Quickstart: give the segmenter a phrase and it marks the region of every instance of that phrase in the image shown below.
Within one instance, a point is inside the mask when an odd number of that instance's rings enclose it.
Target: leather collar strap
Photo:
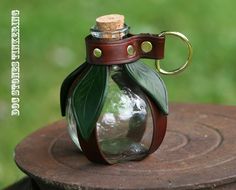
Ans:
[[[122,64],[133,62],[141,58],[155,59],[159,60],[164,58],[164,51],[165,37],[161,37],[157,35],[145,34],[133,35],[129,34],[126,38],[119,40],[109,40],[99,39],[95,38],[90,35],[85,38],[86,44],[86,59],[88,63],[93,64],[105,65]],[[149,51],[144,51],[142,47],[147,42],[149,46]],[[100,55],[96,56],[94,51],[99,51]],[[131,48],[131,53],[128,52],[128,47]]]

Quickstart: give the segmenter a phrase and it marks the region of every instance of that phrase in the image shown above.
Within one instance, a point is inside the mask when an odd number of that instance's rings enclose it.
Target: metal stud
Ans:
[[[129,45],[127,48],[127,52],[129,56],[131,56],[135,54],[135,51],[133,45]]]
[[[152,43],[148,41],[144,41],[143,43],[142,41],[141,48],[144,53],[147,53],[151,51],[153,47],[152,48]]]
[[[98,58],[102,56],[102,52],[101,49],[97,48],[96,47],[93,51],[94,56]]]

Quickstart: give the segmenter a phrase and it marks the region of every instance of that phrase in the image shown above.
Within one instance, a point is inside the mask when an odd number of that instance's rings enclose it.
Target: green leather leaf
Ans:
[[[164,83],[160,76],[154,71],[150,68],[140,61],[136,61],[136,62],[124,65],[125,70],[130,77],[148,94],[157,105],[161,111],[165,114],[168,114],[168,100],[167,91]]]
[[[60,100],[61,112],[62,116],[65,116],[65,112],[67,100],[67,98],[69,90],[70,89],[73,82],[76,78],[78,76],[87,68],[85,67],[89,67],[90,65],[86,63],[84,63],[81,65],[75,70],[66,77],[63,82],[61,86],[60,95]]]
[[[108,67],[104,66],[91,65],[90,69],[87,72],[80,81],[79,81],[72,94],[72,107],[75,117],[78,129],[82,137],[86,140],[89,138],[93,130],[96,126],[96,122],[101,112],[106,94],[107,85],[108,77]]]

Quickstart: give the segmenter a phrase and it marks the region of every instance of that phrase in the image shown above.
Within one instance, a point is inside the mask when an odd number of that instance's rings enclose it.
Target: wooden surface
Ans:
[[[143,161],[129,162],[109,166],[93,164],[86,159],[81,152],[79,152],[71,141],[67,133],[66,124],[64,121],[60,121],[39,130],[27,137],[16,147],[15,154],[15,160],[18,166],[36,182],[42,190],[53,189],[148,189],[206,189],[231,190],[236,189],[236,107],[224,106],[202,105],[172,104],[170,107],[170,114],[168,120],[168,130],[163,143],[158,150]]]

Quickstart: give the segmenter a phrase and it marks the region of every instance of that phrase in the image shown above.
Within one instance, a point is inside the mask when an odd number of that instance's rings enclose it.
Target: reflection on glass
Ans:
[[[102,112],[97,122],[97,133],[99,145],[102,152],[106,158],[110,163],[119,162],[127,160],[134,160],[143,158],[146,155],[151,143],[152,137],[152,121],[151,112],[147,101],[145,95],[138,86],[134,84],[131,80],[123,71],[121,66],[112,66],[110,69],[110,75],[108,85],[108,92]]]

